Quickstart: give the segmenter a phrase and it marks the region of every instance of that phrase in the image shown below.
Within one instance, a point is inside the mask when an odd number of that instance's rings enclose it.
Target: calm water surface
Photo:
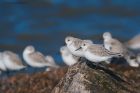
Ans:
[[[60,46],[64,45],[64,38],[69,35],[72,35],[80,38],[93,40],[95,42],[102,42],[102,38],[101,36],[103,32],[108,31],[112,33],[114,37],[118,38],[123,41],[125,41],[136,35],[140,33],[140,12],[139,7],[140,0],[131,1],[133,0],[127,0],[127,2],[120,0],[106,0],[106,2],[103,0],[88,0],[84,1],[74,0],[43,0],[37,1],[29,0],[31,1],[25,0],[26,1],[20,0],[1,0],[0,3],[0,51],[9,50],[13,51],[17,53],[22,57],[22,52],[25,46],[30,45],[34,45],[36,49],[40,51],[46,55],[48,54],[54,57],[58,64],[62,64],[62,60],[60,56],[59,50]],[[32,72],[32,68],[28,68],[28,72]]]

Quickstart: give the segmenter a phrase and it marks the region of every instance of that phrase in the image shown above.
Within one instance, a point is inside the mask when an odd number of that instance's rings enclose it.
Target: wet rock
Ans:
[[[94,64],[84,59],[82,59],[82,60],[73,66],[71,66],[68,70],[66,74],[60,81],[53,90],[52,93],[139,93],[140,89],[139,84],[140,82],[133,82],[132,84],[132,81],[136,81],[132,79],[134,78],[126,77],[127,76],[129,72],[120,71],[116,71],[116,69],[112,69],[111,67],[107,67],[102,65],[97,66]],[[139,72],[135,74],[135,76],[139,73],[140,75],[140,72]],[[139,70],[138,68],[137,70]]]

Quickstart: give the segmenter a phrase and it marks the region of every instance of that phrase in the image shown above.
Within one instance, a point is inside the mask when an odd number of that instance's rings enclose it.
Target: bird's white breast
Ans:
[[[0,59],[0,69],[3,69],[1,70],[6,71],[7,70],[5,64],[4,66],[4,62],[3,59]]]
[[[111,46],[112,47],[110,43],[106,40],[104,42],[104,47],[109,50],[110,50]]]
[[[83,51],[81,50],[77,50],[77,51],[75,50],[79,48],[77,48],[72,45],[68,45],[70,46],[67,46],[69,50],[72,54],[76,56],[83,57],[84,55],[83,56]]]
[[[95,55],[95,54],[88,51],[85,52],[85,57],[90,61],[95,62],[99,62],[108,60],[110,57],[106,56],[102,57],[99,55]]]
[[[72,55],[62,55],[62,60],[63,58],[64,63],[70,66],[76,63],[78,61],[72,57],[74,56]]]

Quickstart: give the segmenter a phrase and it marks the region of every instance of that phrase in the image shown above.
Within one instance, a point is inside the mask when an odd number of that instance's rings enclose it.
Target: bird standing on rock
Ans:
[[[104,43],[105,48],[112,52],[117,53],[119,53],[123,55],[123,56],[126,60],[130,66],[134,67],[138,67],[140,65],[136,62],[135,55],[135,54],[128,50],[123,43],[122,43],[118,40],[114,38],[113,39],[111,33],[107,32],[106,31],[103,35]]]

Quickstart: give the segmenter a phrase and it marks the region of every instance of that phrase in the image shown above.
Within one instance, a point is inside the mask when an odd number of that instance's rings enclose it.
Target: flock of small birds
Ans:
[[[71,66],[78,62],[78,60],[82,57],[83,57],[92,62],[97,63],[105,62],[108,64],[110,64],[111,63],[111,59],[115,57],[115,58],[119,58],[118,59],[123,57],[129,65],[129,66],[134,67],[139,67],[140,61],[140,53],[137,54],[130,51],[130,49],[135,50],[139,50],[140,48],[140,35],[138,35],[133,38],[127,42],[125,43],[123,43],[117,39],[113,38],[110,32],[107,32],[103,33],[103,44],[95,44],[93,41],[89,40],[84,40],[70,36],[65,37],[65,41],[66,45],[61,47],[60,48],[61,57],[66,65]],[[30,45],[26,47],[25,48],[23,51],[23,58],[24,60],[29,66],[39,68],[43,67],[47,67],[46,71],[49,71],[49,68],[60,68],[60,66],[56,64],[56,63],[53,57],[49,55],[45,56],[40,52],[36,50],[35,49],[33,46]],[[20,70],[25,68],[28,66],[23,64],[21,58],[16,53],[9,51],[3,51],[5,52],[0,52],[0,68],[1,72],[4,71]]]
[[[137,35],[137,36],[133,38],[129,41],[125,43],[123,43],[120,41],[112,37],[111,33],[110,32],[107,32],[103,33],[103,44],[96,44],[90,40],[81,40],[81,39],[69,36],[65,38],[65,40],[66,46],[62,47],[61,50],[62,57],[64,61],[67,65],[70,65],[70,61],[72,65],[77,62],[78,57],[84,57],[88,60],[95,63],[106,62],[108,64],[112,63],[111,62],[111,59],[115,57],[116,58],[124,58],[129,65],[129,66],[134,67],[139,67],[140,61],[140,54],[136,54],[129,50],[131,49],[135,50],[139,50],[140,48],[140,44],[139,39],[140,41],[140,35]],[[73,63],[69,60],[69,59],[73,60]]]

